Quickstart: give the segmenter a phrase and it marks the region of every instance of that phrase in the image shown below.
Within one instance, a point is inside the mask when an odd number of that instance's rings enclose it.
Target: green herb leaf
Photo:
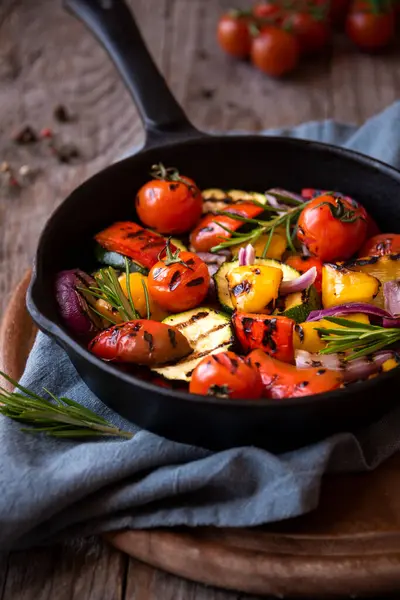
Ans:
[[[331,329],[322,327],[317,329],[321,336],[321,339],[326,342],[327,346],[318,353],[323,354],[330,354],[350,351],[344,359],[347,361],[366,356],[381,349],[390,347],[393,343],[400,342],[400,328],[388,328],[372,325],[368,325],[342,318],[336,317],[326,317],[325,320],[341,326],[343,328]]]
[[[86,437],[119,437],[129,439],[133,437],[133,433],[119,429],[87,408],[73,400],[63,397],[59,398],[52,393],[45,389],[51,399],[47,399],[22,386],[6,374],[0,371],[0,375],[23,393],[13,392],[0,388],[0,414],[17,421],[20,421],[29,426],[21,431],[32,433],[43,433],[50,436],[67,438]]]

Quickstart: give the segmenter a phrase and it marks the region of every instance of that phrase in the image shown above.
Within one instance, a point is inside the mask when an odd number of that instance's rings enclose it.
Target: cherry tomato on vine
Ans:
[[[329,25],[323,20],[314,18],[310,12],[294,12],[286,17],[282,25],[287,28],[296,38],[299,44],[300,52],[304,54],[311,54],[317,52],[326,46],[330,36]]]
[[[148,291],[155,302],[166,311],[176,313],[197,307],[205,298],[209,290],[210,277],[207,265],[194,253],[178,250],[172,253],[167,242],[166,250],[167,256],[155,264],[150,271],[148,277]]]
[[[253,6],[252,12],[254,16],[258,19],[264,19],[271,18],[273,19],[281,17],[283,12],[281,7],[278,2],[271,0],[267,0],[259,3]]]
[[[192,375],[189,390],[193,394],[212,395],[226,398],[241,399],[257,399],[261,397],[263,392],[263,387],[260,374],[255,366],[251,365],[247,359],[229,351],[205,357],[197,366]]]
[[[385,233],[373,236],[366,241],[360,250],[358,254],[359,257],[380,256],[400,253],[400,234],[395,234]]]
[[[367,229],[367,214],[364,208],[355,201],[347,198],[325,194],[310,201],[301,213],[298,222],[297,236],[300,242],[305,245],[311,254],[318,257],[323,262],[345,260],[354,255],[365,241]]]
[[[174,168],[166,168],[161,163],[152,168],[151,174],[153,179],[145,184],[139,191],[136,197],[136,211],[142,223],[162,234],[179,234],[187,232],[193,228],[202,214],[202,196],[200,191],[190,178],[183,176]]]
[[[218,23],[217,32],[217,37],[220,47],[227,53],[237,58],[246,58],[250,55],[251,41],[252,40],[249,27],[251,20],[249,16],[243,15],[238,11],[233,11],[222,16],[221,17]]]
[[[394,37],[395,29],[395,20],[393,10],[386,0],[377,0],[373,3],[356,0],[353,4],[346,18],[346,33],[354,43],[362,50],[371,51],[382,49],[390,44]]]
[[[267,25],[253,41],[251,51],[251,58],[254,65],[263,72],[273,77],[280,77],[290,72],[297,66],[299,59],[299,47],[295,36],[280,28]]]

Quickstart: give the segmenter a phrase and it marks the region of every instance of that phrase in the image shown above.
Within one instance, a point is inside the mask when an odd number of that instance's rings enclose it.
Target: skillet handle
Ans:
[[[186,139],[192,137],[199,137],[205,135],[194,128],[173,96],[166,83],[152,59],[138,28],[133,15],[123,0],[63,0],[64,8],[82,21],[106,49],[117,68],[134,100],[146,131],[146,141],[145,146],[157,145],[176,139]]]

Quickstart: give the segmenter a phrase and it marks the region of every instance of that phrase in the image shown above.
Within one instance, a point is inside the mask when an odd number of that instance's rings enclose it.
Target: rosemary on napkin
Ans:
[[[24,387],[0,370],[0,375],[20,391],[9,392],[0,386],[0,414],[23,423],[27,426],[20,430],[31,433],[43,433],[50,436],[64,438],[111,437],[119,437],[129,439],[133,437],[133,433],[119,429],[109,422],[82,405],[68,398],[63,397],[59,398],[44,388],[44,390],[52,399],[47,399],[38,395]]]
[[[321,339],[327,343],[326,349],[320,350],[319,354],[330,354],[342,352],[351,351],[344,360],[351,360],[368,355],[376,351],[386,348],[395,343],[400,341],[400,328],[387,328],[380,326],[362,324],[342,318],[336,317],[325,317],[325,320],[341,326],[343,328],[316,328],[321,335]]]

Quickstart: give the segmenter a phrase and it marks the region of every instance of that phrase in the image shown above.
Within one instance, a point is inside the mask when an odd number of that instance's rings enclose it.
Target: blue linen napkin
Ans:
[[[322,474],[326,472],[363,471],[373,469],[400,448],[400,407],[358,435],[342,433],[303,449],[277,456],[253,447],[243,447],[216,453],[167,440],[133,426],[104,406],[81,381],[62,349],[44,335],[39,333],[20,383],[40,393],[44,387],[61,396],[66,396],[78,401],[119,426],[137,433],[131,440],[68,441],[21,433],[19,424],[4,418],[0,418],[0,549],[24,548],[53,541],[62,536],[89,535],[124,528],[145,528],[178,526],[253,526],[297,516],[315,509],[318,504]],[[358,128],[329,121],[308,123],[291,129],[262,132],[329,142],[358,150],[396,166],[400,167],[400,103],[396,103]]]

